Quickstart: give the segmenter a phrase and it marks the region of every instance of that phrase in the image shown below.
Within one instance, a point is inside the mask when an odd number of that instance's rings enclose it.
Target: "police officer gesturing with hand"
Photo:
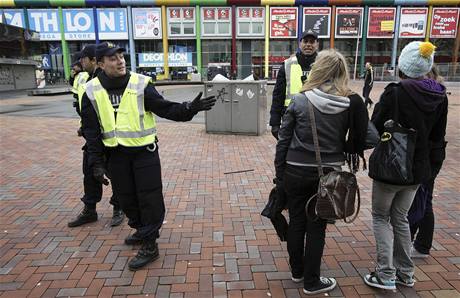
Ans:
[[[311,30],[305,30],[302,34],[299,43],[299,49],[295,55],[285,60],[278,73],[276,82],[273,91],[272,104],[270,112],[270,121],[269,123],[272,128],[271,131],[274,137],[278,140],[278,132],[280,128],[282,117],[290,102],[291,96],[297,93],[299,93],[301,88],[307,79],[312,64],[316,58],[319,44],[317,33]]]
[[[156,242],[164,219],[165,209],[162,191],[161,169],[156,136],[156,125],[154,113],[161,117],[176,121],[189,121],[200,111],[211,109],[215,102],[215,96],[201,98],[201,93],[191,102],[177,103],[165,100],[156,90],[149,77],[134,73],[127,72],[123,54],[125,50],[110,43],[105,42],[98,45],[96,52],[98,64],[103,71],[86,85],[86,91],[82,99],[82,128],[88,144],[88,150],[95,177],[102,180],[107,172],[104,168],[103,157],[104,148],[109,152],[108,168],[114,192],[119,199],[123,210],[129,219],[128,224],[137,231],[125,239],[125,244],[143,244],[136,256],[129,261],[128,266],[130,270],[136,270],[157,259],[159,255],[158,246]]]

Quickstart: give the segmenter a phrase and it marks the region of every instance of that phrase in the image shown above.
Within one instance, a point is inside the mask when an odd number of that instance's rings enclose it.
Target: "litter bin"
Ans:
[[[253,81],[234,80],[230,81],[214,82],[209,81],[205,82],[205,96],[215,95],[217,100],[215,106],[205,114],[206,132],[211,133],[227,133],[253,135],[260,135],[266,132],[267,123],[266,125],[267,102],[266,95],[267,85],[267,81],[263,80],[259,81]]]

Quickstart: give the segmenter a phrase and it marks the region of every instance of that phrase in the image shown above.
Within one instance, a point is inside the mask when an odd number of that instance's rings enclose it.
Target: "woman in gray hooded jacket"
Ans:
[[[334,49],[321,51],[312,67],[310,75],[301,93],[295,95],[283,117],[282,125],[279,134],[279,139],[276,149],[275,166],[277,179],[282,183],[287,195],[289,215],[290,218],[287,243],[293,282],[304,282],[304,293],[314,295],[332,290],[336,285],[335,279],[320,277],[320,268],[325,240],[326,220],[320,219],[314,221],[308,218],[305,211],[305,205],[308,199],[317,192],[319,179],[309,114],[308,105],[312,105],[315,115],[320,152],[323,164],[323,170],[325,174],[335,169],[340,170],[348,157],[355,155],[347,160],[357,161],[356,154],[362,155],[364,147],[368,121],[367,109],[361,97],[350,90],[348,86],[348,76],[347,65],[343,55]]]

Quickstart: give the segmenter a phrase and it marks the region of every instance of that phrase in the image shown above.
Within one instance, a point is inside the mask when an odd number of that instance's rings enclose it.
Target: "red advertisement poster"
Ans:
[[[459,21],[459,8],[433,8],[432,21],[431,26],[430,37],[435,38],[455,38],[457,33],[457,25]]]
[[[230,8],[218,8],[217,11],[218,20],[229,20],[230,18]]]
[[[264,9],[262,8],[252,8],[252,17],[255,18],[262,18],[265,16],[263,15]]]
[[[270,7],[270,38],[297,38],[297,30],[298,22],[297,13],[298,9],[289,7]]]
[[[204,8],[203,11],[203,19],[206,20],[215,20],[215,8]]]
[[[169,10],[170,14],[170,19],[180,19],[180,8],[172,8]]]
[[[363,8],[336,8],[336,38],[352,38],[361,37],[362,27],[361,23],[362,23]]]
[[[395,25],[395,20],[396,8],[369,8],[368,25],[368,38],[393,38],[394,27]]]
[[[186,20],[193,20],[194,18],[194,8],[183,8],[183,18]]]
[[[239,18],[249,18],[250,16],[250,8],[243,7],[239,7],[241,8],[238,8],[238,14]]]

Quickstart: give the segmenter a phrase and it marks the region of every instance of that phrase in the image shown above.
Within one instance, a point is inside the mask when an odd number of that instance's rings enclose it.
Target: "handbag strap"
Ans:
[[[358,196],[357,208],[353,217],[349,220],[345,217],[343,219],[345,223],[352,223],[357,217],[359,213],[360,209],[360,205],[361,201],[360,194],[359,185],[357,185],[357,198]],[[347,200],[345,204],[346,208],[348,207],[348,194],[347,196]]]
[[[399,123],[399,90],[400,86],[398,84],[398,86],[394,88],[395,93],[394,104],[394,109],[393,120],[397,123]]]
[[[312,128],[313,142],[314,142],[315,154],[316,160],[318,164],[318,171],[319,177],[325,176],[322,167],[322,163],[319,146],[316,123],[313,107],[312,103],[310,101],[307,96],[307,103],[309,111],[311,128]]]

